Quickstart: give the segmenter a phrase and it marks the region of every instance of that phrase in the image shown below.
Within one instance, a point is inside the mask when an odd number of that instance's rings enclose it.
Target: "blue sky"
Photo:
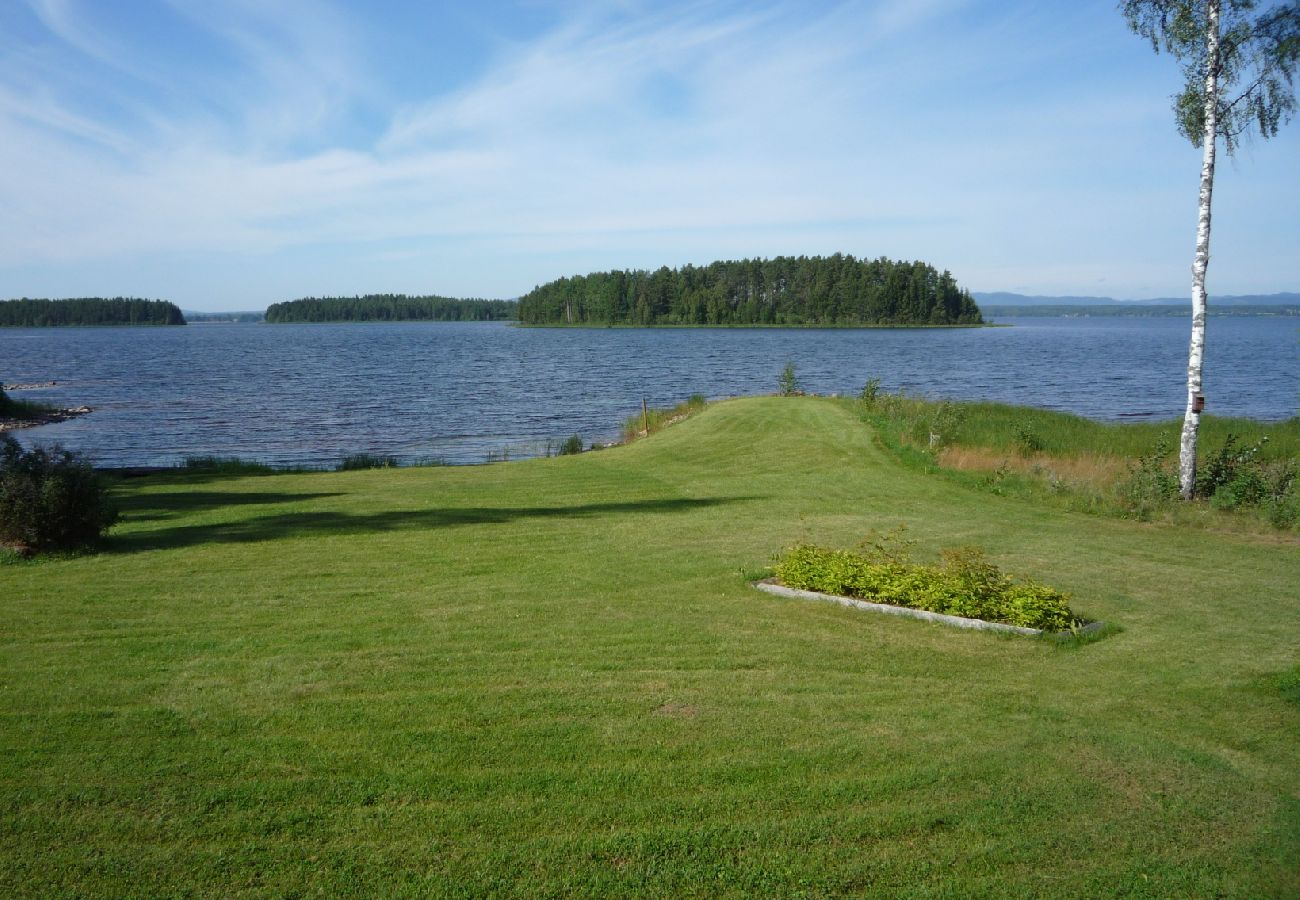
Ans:
[[[387,291],[510,298],[555,277],[600,269],[705,263],[720,258],[840,252],[931,261],[971,289],[1145,298],[1188,293],[1200,152],[1177,135],[1168,103],[1179,79],[1177,66],[1129,32],[1113,2],[918,0],[834,3],[690,2],[349,2],[314,0],[5,0],[0,18],[0,297],[114,295],[162,297],[199,310],[253,309],[299,296]],[[1210,280],[1211,295],[1300,290],[1300,122],[1270,141],[1253,140],[1219,166]]]

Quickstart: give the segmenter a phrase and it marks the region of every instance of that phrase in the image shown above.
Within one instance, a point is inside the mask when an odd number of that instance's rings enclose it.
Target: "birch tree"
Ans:
[[[1190,500],[1195,492],[1197,439],[1204,400],[1202,377],[1207,303],[1206,278],[1210,254],[1211,214],[1217,144],[1222,140],[1229,154],[1234,154],[1242,137],[1255,130],[1265,139],[1274,136],[1296,109],[1292,77],[1300,54],[1300,0],[1261,5],[1255,0],[1126,0],[1119,5],[1132,31],[1149,40],[1157,53],[1163,50],[1177,59],[1184,73],[1184,88],[1172,99],[1178,130],[1202,151],[1196,243],[1192,269],[1192,324],[1187,373],[1187,403],[1180,444],[1179,469],[1180,494]]]

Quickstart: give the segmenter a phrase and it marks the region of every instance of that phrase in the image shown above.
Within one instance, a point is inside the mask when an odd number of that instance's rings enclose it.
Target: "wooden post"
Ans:
[[[643,397],[643,433],[648,435],[648,414],[647,401],[645,397]]]

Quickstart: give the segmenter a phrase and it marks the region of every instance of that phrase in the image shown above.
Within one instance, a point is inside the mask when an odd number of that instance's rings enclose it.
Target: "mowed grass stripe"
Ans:
[[[123,482],[118,489],[129,514],[102,555],[0,567],[0,670],[4,752],[0,887],[6,894],[215,893],[675,894],[782,893],[1255,895],[1285,893],[1295,885],[1298,713],[1267,681],[1297,663],[1295,548],[1072,514],[968,490],[893,464],[844,405],[809,397],[725,402],[647,439],[595,454],[482,467]],[[963,542],[984,545],[1000,565],[1075,592],[1078,609],[1125,625],[1123,634],[1076,650],[785,601],[750,590],[742,576],[797,539],[846,545],[904,521],[922,553]]]

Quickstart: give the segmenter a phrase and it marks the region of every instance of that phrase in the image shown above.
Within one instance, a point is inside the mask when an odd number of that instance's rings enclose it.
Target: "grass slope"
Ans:
[[[0,894],[167,894],[778,894],[1278,896],[1300,891],[1300,711],[1283,687],[1294,684],[1300,617],[1296,547],[1089,517],[972,491],[897,465],[847,407],[829,400],[764,398],[724,403],[644,441],[598,453],[493,466],[246,477],[188,476],[122,482],[126,518],[103,555],[0,566]],[[741,574],[798,539],[845,544],[902,521],[925,548],[979,542],[1006,568],[1074,592],[1078,610],[1126,627],[1110,640],[1072,649],[769,597],[748,588]]]

